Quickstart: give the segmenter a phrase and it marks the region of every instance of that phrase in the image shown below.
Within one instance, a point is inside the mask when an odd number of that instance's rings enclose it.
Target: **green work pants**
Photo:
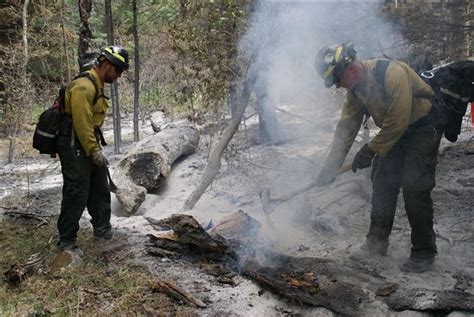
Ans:
[[[433,228],[433,205],[430,193],[435,186],[435,173],[438,150],[442,133],[442,128],[436,128],[429,123],[418,127],[410,127],[392,149],[386,157],[375,156],[373,164],[372,173],[373,192],[372,201],[371,222],[369,232],[366,237],[369,242],[388,245],[388,240],[392,229],[399,190],[402,188],[406,212],[411,228],[411,240],[412,244],[411,257],[416,258],[434,257],[437,252],[435,234]]]
[[[76,138],[75,145],[71,147],[71,141],[70,137],[64,136],[60,136],[58,140],[58,153],[60,158],[63,178],[63,182],[61,210],[58,222],[58,228],[60,239],[59,245],[74,245],[79,227],[79,221],[86,206],[87,207],[95,233],[99,235],[110,229],[111,205],[110,193],[107,176],[106,167],[97,167],[86,157],[84,151]]]

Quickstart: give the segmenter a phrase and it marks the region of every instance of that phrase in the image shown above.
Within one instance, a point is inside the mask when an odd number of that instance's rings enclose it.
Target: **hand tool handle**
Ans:
[[[110,191],[114,193],[116,192],[118,188],[117,187],[114,183],[111,177],[110,172],[107,165],[105,165],[106,173],[107,171],[107,176],[109,181],[109,185]]]

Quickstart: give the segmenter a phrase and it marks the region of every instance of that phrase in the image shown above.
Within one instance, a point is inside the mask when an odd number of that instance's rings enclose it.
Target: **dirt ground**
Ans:
[[[298,305],[267,292],[246,278],[237,277],[237,286],[222,284],[216,278],[205,273],[195,265],[184,260],[152,257],[145,252],[148,233],[157,233],[147,221],[147,217],[159,219],[181,211],[192,215],[203,225],[215,224],[231,212],[243,210],[263,224],[260,243],[288,255],[335,259],[342,264],[349,263],[348,255],[362,244],[368,227],[370,207],[370,183],[365,172],[356,174],[348,173],[341,175],[334,184],[321,193],[321,189],[313,189],[277,207],[268,220],[264,213],[259,194],[264,188],[269,188],[272,195],[278,195],[300,187],[316,175],[332,137],[332,129],[301,129],[302,124],[295,118],[281,117],[280,125],[285,127],[284,142],[273,144],[259,144],[257,123],[254,117],[243,124],[227,150],[220,173],[192,211],[182,211],[183,203],[199,181],[206,165],[208,135],[201,138],[199,151],[175,163],[166,185],[157,192],[149,193],[136,215],[129,217],[113,216],[112,223],[122,238],[127,237],[127,246],[136,256],[136,261],[145,266],[153,275],[170,280],[208,303],[208,308],[193,310],[197,315],[208,316],[334,316],[333,312],[323,308]],[[454,144],[442,142],[437,171],[437,186],[433,192],[435,219],[439,255],[432,270],[421,274],[404,274],[397,268],[408,257],[410,245],[410,233],[401,198],[397,212],[388,257],[369,259],[360,265],[384,277],[387,281],[410,287],[444,290],[456,288],[473,293],[474,261],[473,211],[474,195],[474,132],[467,122],[460,140]],[[44,158],[40,160],[21,160],[2,166],[0,187],[1,211],[13,203],[24,202],[24,211],[57,217],[59,211],[61,178],[58,160]],[[422,316],[426,313],[412,311],[392,312],[380,299],[373,298],[363,306],[363,315],[406,316]],[[113,155],[113,145],[105,149],[113,170],[123,154]],[[157,112],[153,120],[163,126],[170,121]],[[361,133],[348,158],[364,143]],[[120,214],[120,204],[113,198],[113,213]],[[122,130],[127,137],[132,133],[128,120]],[[142,129],[147,136],[153,133],[147,121]],[[335,126],[336,116],[330,120],[325,120],[325,126]],[[85,212],[81,227],[91,226]],[[110,126],[105,132],[106,140],[112,140]],[[462,312],[453,312],[450,316],[462,316]],[[127,142],[123,152],[132,145]],[[86,254],[92,250],[82,248]]]

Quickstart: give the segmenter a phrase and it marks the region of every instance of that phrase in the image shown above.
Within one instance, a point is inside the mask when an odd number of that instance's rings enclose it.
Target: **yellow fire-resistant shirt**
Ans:
[[[104,83],[98,76],[95,70],[93,69],[88,72],[95,78],[99,97],[95,105],[92,103],[96,94],[94,85],[91,80],[86,77],[81,77],[71,82],[66,91],[65,98],[65,112],[72,116],[73,127],[79,141],[87,156],[101,148],[97,141],[94,132],[94,128],[100,128],[103,124],[109,107],[104,96]]]
[[[385,76],[385,92],[381,91],[375,77],[376,58],[371,60],[361,61],[367,80],[367,93],[362,93],[358,91],[349,91],[343,107],[341,117],[337,125],[331,151],[326,162],[330,166],[337,168],[342,165],[346,155],[355,139],[361,126],[364,114],[368,113],[373,119],[375,123],[381,130],[368,144],[369,148],[382,157],[386,156],[407,129],[409,125],[426,116],[430,112],[431,103],[427,98],[433,96],[433,92],[430,86],[421,79],[409,66],[402,62],[392,60],[387,68]]]

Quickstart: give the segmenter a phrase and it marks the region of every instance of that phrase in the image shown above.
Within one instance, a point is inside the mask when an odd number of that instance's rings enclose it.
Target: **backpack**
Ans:
[[[59,91],[58,95],[53,103],[53,105],[42,113],[41,114],[37,123],[33,137],[33,148],[37,149],[42,154],[49,154],[52,158],[56,157],[57,151],[57,141],[60,131],[60,127],[61,121],[70,116],[65,113],[65,95],[67,86],[62,86]],[[92,103],[95,104],[99,98],[97,83],[95,78],[88,73],[84,72],[76,76],[73,81],[79,78],[84,77],[88,78],[94,85],[96,92]]]
[[[434,96],[431,100],[434,108],[434,118],[436,125],[445,126],[444,137],[451,142],[456,142],[461,131],[463,117],[466,112],[468,103],[474,101],[474,61],[458,61],[426,71],[420,71],[419,76],[427,83],[431,86],[434,92]],[[385,72],[391,60],[377,60],[375,71],[375,77],[378,83],[380,91],[385,91],[384,86]]]

